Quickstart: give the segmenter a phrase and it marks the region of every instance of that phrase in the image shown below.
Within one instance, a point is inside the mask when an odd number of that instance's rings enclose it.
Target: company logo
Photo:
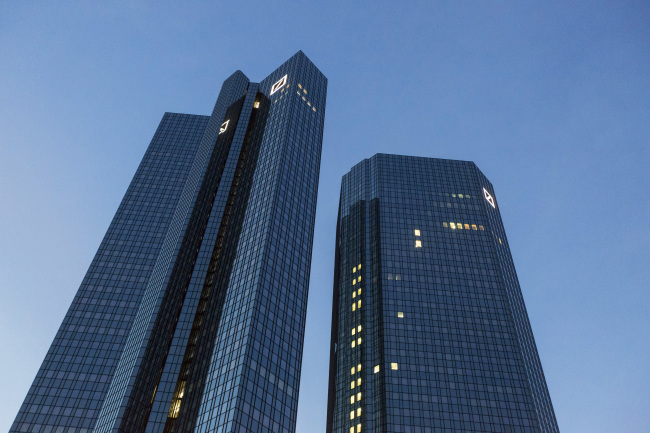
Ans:
[[[221,125],[219,134],[221,134],[226,131],[229,123],[229,120],[227,120]]]
[[[275,83],[273,85],[270,92],[270,95],[272,95],[283,87],[287,82],[287,75],[285,75],[279,80]]]
[[[494,199],[488,191],[484,188],[483,189],[484,197],[493,208],[495,208],[495,203]]]

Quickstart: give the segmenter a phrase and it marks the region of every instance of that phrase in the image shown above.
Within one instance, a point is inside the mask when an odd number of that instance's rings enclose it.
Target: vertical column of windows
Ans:
[[[351,409],[349,415],[351,422],[349,433],[361,433],[361,421],[360,419],[362,411],[361,404],[362,393],[361,388],[362,382],[361,371],[362,369],[360,347],[362,343],[362,326],[361,322],[362,318],[361,313],[362,302],[361,298],[362,294],[362,289],[361,285],[362,279],[361,271],[362,263],[352,268],[352,297],[351,302],[352,318],[351,341],[350,345],[353,352],[350,357],[352,363],[350,388],[351,392],[350,399]]]

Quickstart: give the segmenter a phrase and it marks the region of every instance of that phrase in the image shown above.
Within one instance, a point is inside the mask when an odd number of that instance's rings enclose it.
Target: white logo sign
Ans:
[[[488,191],[484,188],[483,189],[485,199],[489,202],[492,207],[495,208],[495,203],[494,199]]]
[[[229,120],[227,120],[221,125],[219,134],[220,134],[226,131],[227,128],[229,123]]]
[[[285,75],[272,86],[270,93],[270,95],[272,95],[283,87],[287,82],[287,75]]]

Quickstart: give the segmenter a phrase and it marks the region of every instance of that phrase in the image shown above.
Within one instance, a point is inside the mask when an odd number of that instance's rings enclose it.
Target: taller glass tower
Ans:
[[[337,227],[327,433],[396,433],[481,432],[518,433],[559,432],[492,185],[473,162],[379,154],[356,165],[342,180]]]
[[[325,108],[327,79],[301,51],[259,83],[253,83],[239,70],[224,82],[211,116],[165,113],[157,130],[11,428],[11,432],[39,433],[180,432],[295,432],[295,426]]]

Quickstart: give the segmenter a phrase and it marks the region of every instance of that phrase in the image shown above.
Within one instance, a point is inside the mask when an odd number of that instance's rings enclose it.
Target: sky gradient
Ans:
[[[264,2],[214,3],[67,2],[4,2],[0,7],[0,345],[0,432],[8,430],[164,112],[210,114],[223,80],[239,68],[254,82],[262,79],[301,48],[329,79],[329,83],[297,433],[324,433],[325,427],[335,229],[341,176],[359,161],[380,152],[474,161],[494,185],[560,429],[564,432],[643,433],[650,431],[650,222],[650,169],[650,4],[646,2],[468,2]]]

